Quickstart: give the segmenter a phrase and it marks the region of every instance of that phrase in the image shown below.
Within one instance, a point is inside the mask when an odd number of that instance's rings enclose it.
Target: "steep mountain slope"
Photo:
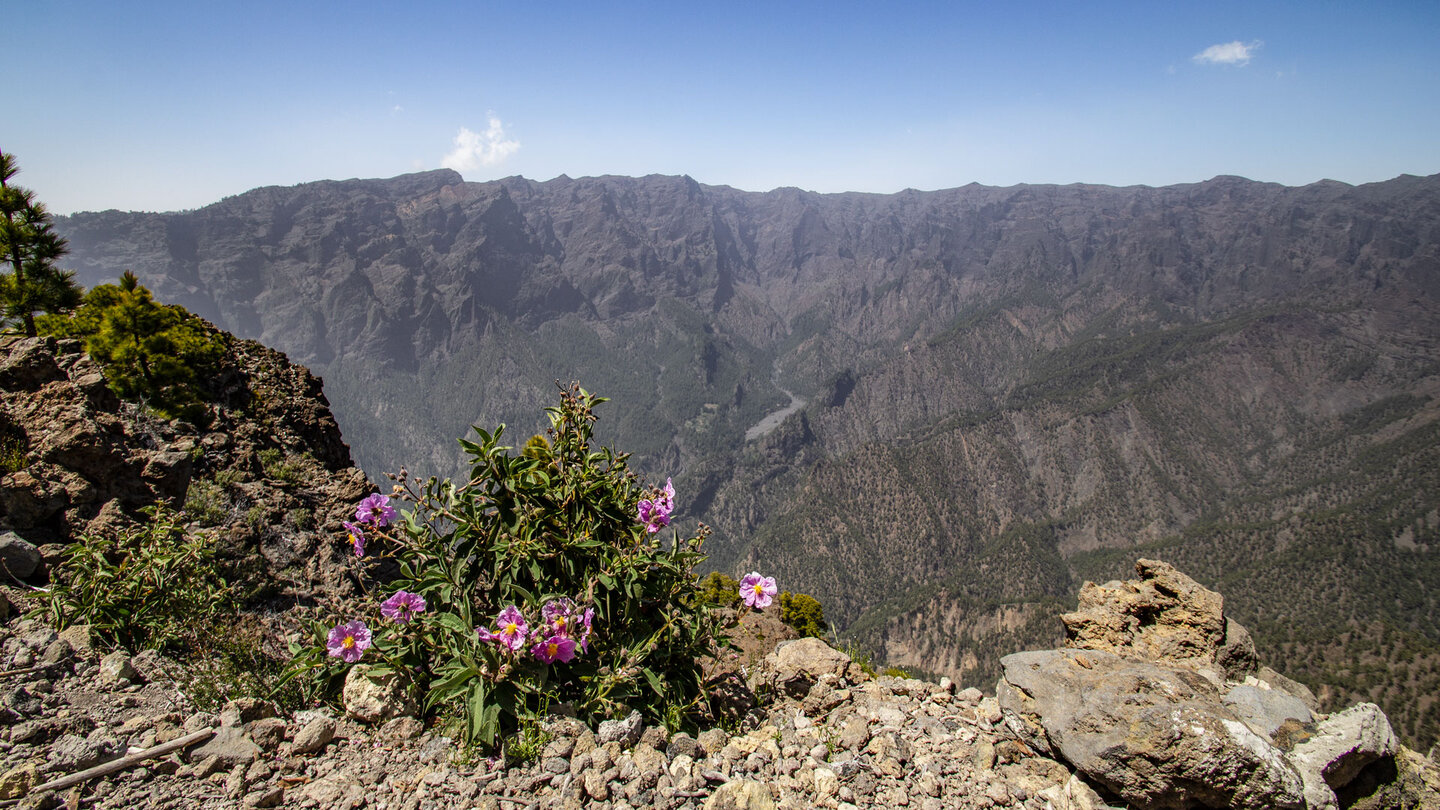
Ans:
[[[1267,657],[1307,678],[1345,683],[1349,698],[1373,696],[1416,742],[1436,737],[1440,712],[1417,688],[1435,680],[1440,624],[1432,549],[1440,532],[1440,306],[1440,177],[1288,188],[1229,177],[1176,187],[1025,186],[822,196],[787,188],[759,195],[672,177],[464,181],[443,170],[381,181],[330,182],[256,190],[196,211],[170,214],[83,213],[58,222],[86,284],[132,269],[161,297],[281,349],[320,372],[357,458],[372,475],[405,463],[418,472],[456,471],[455,439],[472,423],[511,422],[521,441],[554,379],[576,379],[616,400],[602,416],[602,435],[637,454],[651,477],[674,476],[689,518],[714,524],[713,565],[778,573],[787,587],[819,595],[842,627],[902,663],[988,686],[1000,652],[1053,640],[1054,616],[1082,581],[1123,575],[1137,545],[1223,587],[1237,618],[1254,629]],[[793,400],[805,402],[773,430],[749,430]],[[1385,695],[1395,665],[1415,687]]]

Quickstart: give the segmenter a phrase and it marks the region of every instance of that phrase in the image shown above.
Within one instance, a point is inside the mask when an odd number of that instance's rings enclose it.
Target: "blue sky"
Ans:
[[[36,0],[5,8],[0,63],[0,149],[17,154],[25,184],[57,211],[190,209],[257,186],[392,175],[450,165],[474,181],[510,176],[687,174],[702,182],[759,191],[789,185],[823,192],[1034,183],[1172,184],[1231,174],[1296,186],[1326,178],[1358,183],[1440,171],[1440,3],[1222,2],[896,2],[640,3],[338,2],[140,2]]]

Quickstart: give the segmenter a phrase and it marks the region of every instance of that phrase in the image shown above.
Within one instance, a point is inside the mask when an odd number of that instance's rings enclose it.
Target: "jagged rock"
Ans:
[[[1388,720],[1378,706],[1370,703],[1361,703],[1327,718],[1319,724],[1313,737],[1295,746],[1288,756],[1304,780],[1305,794],[1312,810],[1338,808],[1335,792],[1349,784],[1369,764],[1383,757],[1393,756],[1399,746]]]
[[[372,666],[365,664],[356,664],[347,672],[342,693],[343,704],[349,716],[366,723],[378,723],[403,715],[413,715],[418,709],[409,685],[403,681],[398,674],[392,671],[379,675],[372,675]]]
[[[1073,774],[1063,785],[1049,787],[1037,793],[1049,803],[1049,810],[1118,810],[1111,805],[1105,802],[1100,795],[1077,774]]]
[[[47,769],[53,772],[67,773],[83,770],[117,758],[123,755],[124,751],[122,744],[106,729],[98,729],[86,738],[71,733],[61,737],[51,746]]]
[[[834,649],[818,638],[809,637],[781,643],[761,663],[752,678],[751,689],[757,692],[771,690],[802,699],[823,675],[829,674],[854,681],[862,680],[864,676],[848,655]]]
[[[34,763],[25,763],[9,770],[0,776],[0,800],[8,800],[21,798],[28,794],[33,787],[40,782],[39,775]]]
[[[1004,674],[996,690],[1006,725],[1022,741],[1041,752],[1064,758],[1087,776],[1129,802],[1148,808],[1260,806],[1279,808],[1302,808],[1305,801],[1300,776],[1265,739],[1255,734],[1226,707],[1212,683],[1190,669],[1168,667],[1093,650],[1052,650],[1015,654],[1002,659]]]
[[[1165,562],[1141,559],[1134,564],[1140,579],[1098,585],[1087,582],[1080,589],[1077,611],[1062,615],[1068,647],[1104,651],[1124,657],[1197,667],[1216,663],[1218,651],[1226,644],[1226,624],[1222,598]],[[1237,647],[1242,647],[1238,630],[1233,632]],[[1235,650],[1235,657],[1244,658],[1243,650]]]
[[[274,704],[266,700],[246,697],[228,701],[222,709],[218,719],[222,726],[242,726],[261,719],[275,716],[276,710]]]
[[[598,742],[602,745],[612,742],[619,743],[622,748],[628,748],[636,744],[639,740],[644,728],[643,719],[638,711],[632,711],[626,718],[615,720],[608,720],[601,723],[596,733]]]
[[[1252,637],[1242,625],[1226,616],[1224,637],[1220,647],[1216,650],[1215,663],[1223,669],[1230,680],[1239,680],[1255,672],[1260,664]]]
[[[246,734],[264,751],[273,751],[277,749],[285,736],[287,724],[283,719],[276,717],[266,717],[245,725]]]
[[[1281,674],[1267,666],[1260,666],[1253,676],[1257,683],[1262,683],[1274,689],[1278,689],[1300,700],[1312,713],[1320,710],[1319,702],[1315,695],[1308,687]]]
[[[41,555],[38,547],[13,532],[4,532],[0,537],[0,573],[7,573],[16,578],[26,579],[32,576],[41,565]]]

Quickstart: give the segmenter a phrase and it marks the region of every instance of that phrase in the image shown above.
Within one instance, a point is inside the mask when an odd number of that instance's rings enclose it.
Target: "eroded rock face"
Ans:
[[[1192,670],[1125,659],[1107,652],[1083,650],[1053,650],[1015,654],[1002,659],[1005,674],[996,692],[1007,724],[1023,742],[1068,762],[1130,803],[1149,808],[1228,807],[1303,808],[1305,802],[1301,777],[1269,742],[1255,733],[1226,706],[1213,683]]]
[[[186,510],[188,519],[223,535],[228,579],[256,599],[283,589],[305,597],[321,591],[343,593],[341,522],[353,514],[354,503],[372,490],[364,475],[354,466],[316,377],[281,354],[250,341],[230,340],[220,372],[207,385],[209,424],[204,428],[158,416],[132,403],[121,403],[107,386],[103,371],[73,339],[0,337],[0,437],[20,467],[0,476],[0,563],[15,576],[41,582],[48,575],[45,548],[61,548],[82,534],[112,536],[147,520],[140,511],[157,503]]]
[[[1140,579],[1098,585],[1086,582],[1080,591],[1077,610],[1061,617],[1066,629],[1068,647],[1105,651],[1124,657],[1198,667],[1216,665],[1224,650],[1225,670],[1233,669],[1241,674],[1254,669],[1254,648],[1247,632],[1232,622],[1228,628],[1221,595],[1202,586],[1167,563],[1142,559],[1134,565]]]

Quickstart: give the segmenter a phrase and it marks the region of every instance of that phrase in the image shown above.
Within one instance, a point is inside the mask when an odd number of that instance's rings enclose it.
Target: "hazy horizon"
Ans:
[[[13,40],[0,57],[9,74],[42,78],[8,85],[0,148],[18,155],[25,184],[57,213],[110,209],[163,211],[196,208],[255,188],[330,179],[379,178],[450,166],[470,180],[666,174],[755,192],[791,186],[818,192],[929,190],[967,185],[1072,184],[1163,186],[1234,175],[1297,187],[1326,179],[1355,184],[1440,172],[1440,153],[1431,134],[1440,127],[1440,50],[1432,45],[1440,7],[1390,3],[1354,7],[1338,3],[1074,4],[904,3],[881,9],[854,2],[696,8],[640,3],[611,6],[424,3],[407,8],[361,1],[336,11],[268,1],[232,7],[157,1],[138,9],[86,0],[21,5],[6,16]]]

